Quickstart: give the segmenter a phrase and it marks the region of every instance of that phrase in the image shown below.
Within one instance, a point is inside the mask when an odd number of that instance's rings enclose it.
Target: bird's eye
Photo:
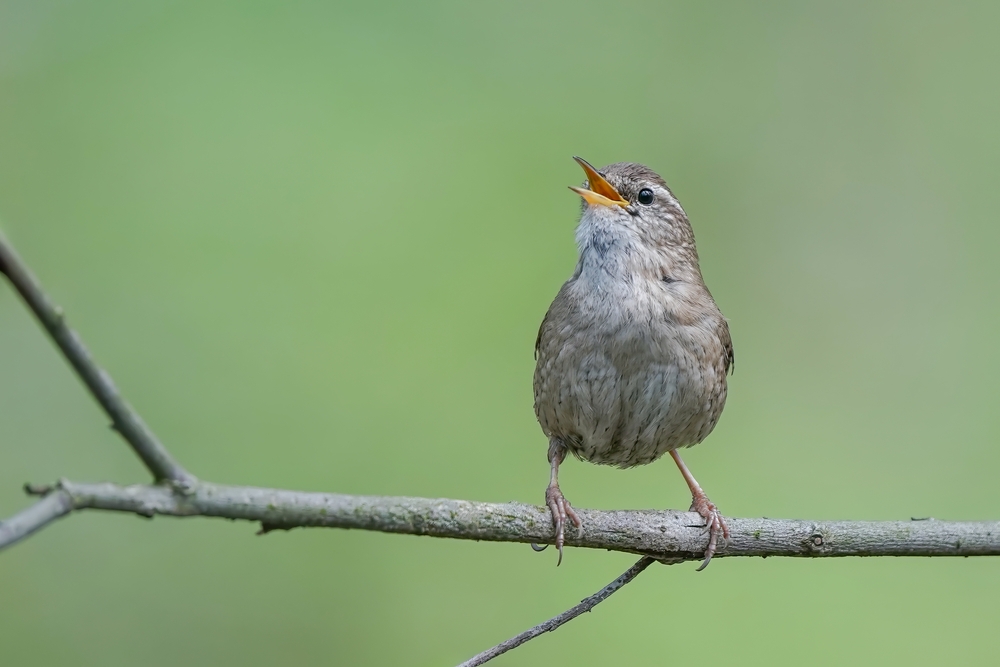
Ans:
[[[644,205],[649,205],[653,203],[654,199],[654,194],[652,190],[648,188],[643,188],[638,194],[638,202]]]

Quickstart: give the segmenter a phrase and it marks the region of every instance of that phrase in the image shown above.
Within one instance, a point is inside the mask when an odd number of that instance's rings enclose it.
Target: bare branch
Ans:
[[[214,484],[197,480],[174,459],[117,390],[109,375],[95,363],[79,336],[66,325],[61,308],[55,305],[4,237],[0,233],[0,273],[6,275],[128,443],[160,484],[125,486],[62,481],[53,487],[26,486],[27,493],[44,497],[33,505],[0,524],[0,551],[74,510],[99,509],[143,515],[204,516],[260,522],[260,534],[299,527],[347,528],[461,539],[552,544],[554,537],[548,509],[516,503],[501,504],[442,499],[342,495]],[[833,522],[727,518],[732,538],[715,557],[752,556],[842,557],[847,556],[963,556],[1000,555],[1000,522],[948,522],[929,520],[886,522],[845,521]],[[666,510],[613,511],[577,510],[584,523],[582,534],[569,535],[566,545],[643,554],[635,565],[608,586],[571,609],[471,659],[463,665],[479,665],[586,612],[634,578],[655,560],[671,563],[702,559],[709,538],[697,513]]]
[[[553,543],[552,519],[545,508],[517,503],[487,503],[459,500],[380,496],[358,496],[224,485],[201,482],[182,490],[160,485],[121,486],[109,483],[91,484],[62,481],[57,487],[70,495],[74,509],[98,509],[133,513],[149,517],[156,515],[215,517],[260,522],[264,531],[302,527],[346,528],[475,540],[532,543]],[[1000,522],[894,521],[824,521],[727,518],[732,538],[716,558],[746,556],[842,557],[847,556],[959,556],[1000,555]],[[567,536],[566,545],[648,555],[665,562],[701,560],[708,541],[702,519],[695,513],[670,510],[577,510],[584,522],[583,536]]]
[[[167,480],[183,486],[194,483],[195,478],[175,460],[119,392],[109,375],[99,367],[77,333],[66,324],[62,309],[53,302],[4,236],[0,233],[0,273],[5,274],[75,370],[88,389],[110,418],[114,428],[129,444],[152,474],[156,481]]]
[[[459,667],[477,667],[510,650],[515,648],[544,633],[553,631],[581,614],[591,611],[594,607],[631,581],[656,560],[650,557],[643,557],[615,580],[590,597],[584,599],[579,604],[560,614],[528,630],[485,651],[462,663]]]
[[[68,514],[74,509],[73,502],[70,494],[62,490],[56,490],[42,498],[31,506],[10,518],[0,522],[0,550],[12,545],[59,518]]]

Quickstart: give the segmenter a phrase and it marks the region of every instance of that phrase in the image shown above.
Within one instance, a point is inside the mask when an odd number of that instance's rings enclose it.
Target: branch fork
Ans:
[[[116,387],[108,373],[99,367],[77,333],[68,326],[62,309],[52,301],[7,240],[0,233],[0,273],[5,275],[110,419],[113,426],[149,470],[153,483],[127,486],[59,480],[55,485],[25,484],[26,493],[40,498],[32,505],[0,523],[0,551],[74,511],[99,510],[122,512],[143,516],[214,517],[260,523],[259,534],[302,527],[347,528],[460,539],[550,544],[556,542],[550,515],[545,508],[517,503],[486,503],[461,500],[332,494],[217,484],[197,479],[170,454]],[[731,539],[714,557],[759,556],[832,557],[857,556],[1000,556],[1000,522],[951,522],[928,519],[880,522],[852,521],[825,522],[727,518]],[[592,609],[656,561],[671,563],[702,560],[709,538],[702,518],[695,512],[641,510],[625,511],[576,510],[583,520],[583,530],[567,536],[565,545],[634,553],[643,557],[619,578],[575,607],[465,662],[462,667],[479,665]]]

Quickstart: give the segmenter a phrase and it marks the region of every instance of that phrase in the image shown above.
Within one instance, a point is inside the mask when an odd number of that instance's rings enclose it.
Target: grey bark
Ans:
[[[158,484],[126,486],[62,481],[53,487],[25,486],[28,493],[43,497],[33,505],[0,523],[0,551],[73,511],[93,509],[132,513],[144,516],[202,516],[261,522],[261,532],[302,527],[349,528],[462,539],[552,544],[554,538],[550,514],[545,508],[517,503],[486,503],[458,500],[328,494],[214,484],[198,480],[175,460],[119,392],[108,374],[97,364],[75,331],[66,325],[62,310],[51,300],[6,239],[0,233],[0,273],[5,274],[138,457],[144,462]],[[926,520],[884,522],[751,519],[727,519],[732,538],[715,557],[740,556],[959,556],[1000,555],[1000,522],[945,522]],[[691,512],[645,510],[623,511],[576,510],[584,522],[583,534],[569,536],[566,545],[643,554],[643,558],[614,582],[571,609],[471,659],[467,664],[479,665],[587,611],[643,571],[654,559],[669,563],[702,559],[708,538],[699,515]]]
[[[67,325],[62,309],[54,303],[44,291],[38,281],[4,236],[0,233],[0,273],[4,273],[25,302],[111,420],[113,428],[125,439],[152,474],[155,480],[168,480],[181,485],[193,483],[196,479],[174,459],[136,412],[121,395],[111,378],[96,362],[78,334]]]
[[[594,607],[631,581],[656,560],[649,557],[643,557],[632,566],[624,573],[599,591],[568,610],[511,638],[487,650],[482,652],[457,667],[477,667],[503,654],[544,633],[553,631],[582,614],[591,611]]]
[[[67,492],[60,490],[44,495],[42,499],[8,519],[0,521],[0,550],[21,540],[59,518],[68,514],[74,510],[73,500]]]
[[[462,500],[332,494],[227,485],[199,482],[183,490],[164,485],[121,486],[108,483],[91,484],[63,481],[53,488],[31,489],[36,493],[66,493],[74,510],[97,509],[138,514],[144,516],[203,516],[260,522],[263,532],[301,527],[341,528],[475,540],[548,544],[553,542],[552,520],[546,508],[518,503],[487,503]],[[732,537],[716,557],[755,556],[832,557],[859,556],[969,556],[1000,555],[1000,522],[958,522],[930,520],[890,521],[819,521],[754,518],[727,518]],[[567,546],[617,551],[651,556],[666,563],[702,559],[708,538],[701,518],[695,513],[670,510],[579,510],[584,526],[582,536],[567,535]]]

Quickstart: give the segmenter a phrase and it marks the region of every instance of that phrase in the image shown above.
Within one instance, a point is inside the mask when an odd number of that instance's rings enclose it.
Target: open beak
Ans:
[[[586,173],[590,188],[588,189],[570,186],[570,189],[582,197],[588,204],[596,206],[615,206],[626,207],[630,204],[617,191],[595,168],[582,158],[574,156],[574,160],[581,166]]]

